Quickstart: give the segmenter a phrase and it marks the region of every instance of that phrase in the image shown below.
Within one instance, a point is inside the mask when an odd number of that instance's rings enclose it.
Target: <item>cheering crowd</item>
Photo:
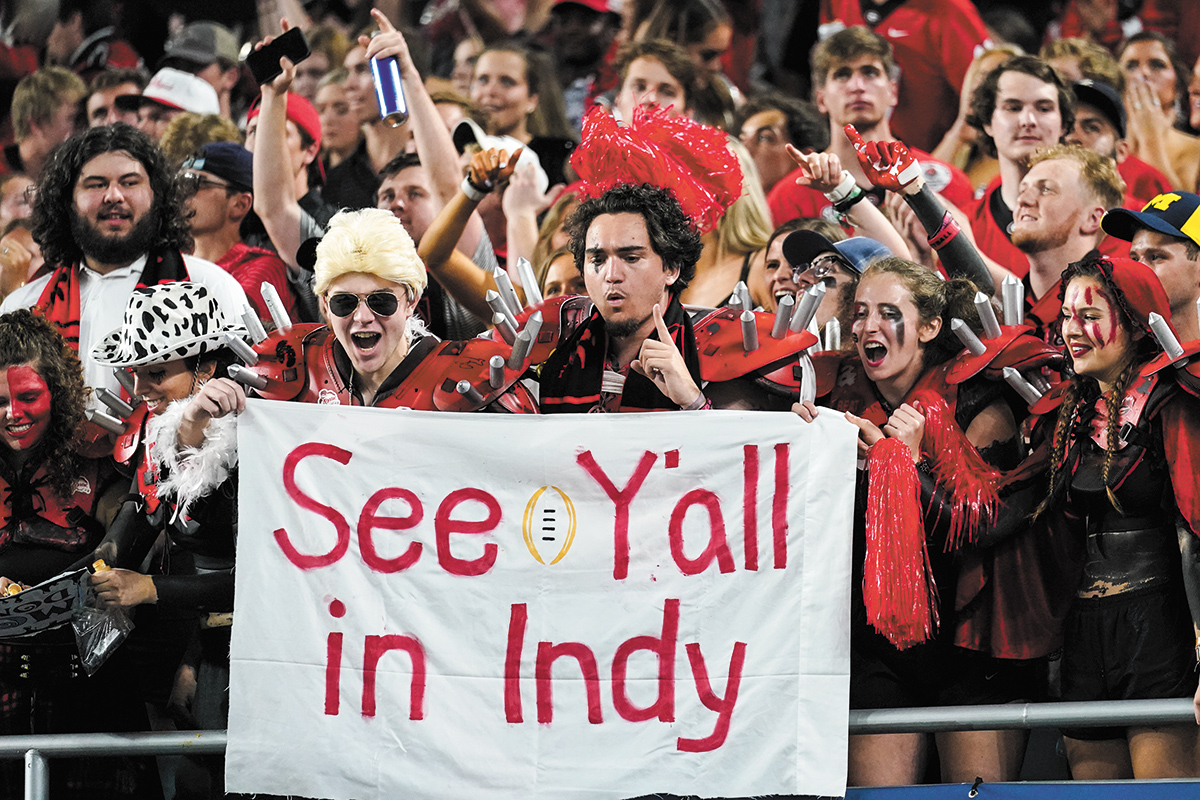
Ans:
[[[859,429],[850,644],[852,709],[1200,696],[1200,499],[1192,457],[1200,430],[1200,13],[1183,0],[1104,4],[1065,0],[1035,14],[961,0],[776,2],[611,0],[233,3],[214,20],[109,0],[60,0],[52,16],[36,1],[5,6],[0,82],[11,97],[0,164],[0,592],[14,594],[81,567],[95,607],[130,616],[135,627],[97,670],[67,626],[0,641],[0,732],[10,734],[226,728],[237,527],[237,417],[248,398],[466,413],[610,413],[731,409],[842,416]],[[1018,779],[1027,749],[1023,730],[851,736],[848,779],[853,786]],[[1072,777],[1091,780],[1198,776],[1196,725],[1064,728],[1061,732]],[[224,793],[220,758],[126,758],[56,761],[52,797],[218,797]],[[0,761],[0,794],[20,793],[20,764]]]

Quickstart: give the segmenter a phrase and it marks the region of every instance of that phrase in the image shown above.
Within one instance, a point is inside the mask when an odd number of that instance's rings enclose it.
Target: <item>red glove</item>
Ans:
[[[851,123],[843,129],[856,150],[858,161],[868,178],[874,185],[898,192],[909,190],[922,174],[921,167],[902,142],[865,142]]]

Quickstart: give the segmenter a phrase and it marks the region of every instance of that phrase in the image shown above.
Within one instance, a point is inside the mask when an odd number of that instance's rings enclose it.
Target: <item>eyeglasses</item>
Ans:
[[[818,281],[836,273],[838,267],[845,265],[844,259],[837,255],[831,253],[819,256],[808,263],[802,263],[793,267],[793,280],[798,283],[802,275],[811,272],[811,279],[814,284]]]
[[[189,192],[194,193],[206,188],[221,188],[227,190],[231,188],[231,184],[223,182],[215,181],[201,174],[189,171],[181,172],[180,179],[184,186]]]
[[[358,307],[360,300],[365,300],[368,309],[378,317],[389,317],[396,313],[399,305],[399,298],[393,293],[385,290],[381,290],[365,295],[360,295],[349,293],[338,293],[328,296],[327,303],[330,312],[336,316],[344,318],[353,314]]]

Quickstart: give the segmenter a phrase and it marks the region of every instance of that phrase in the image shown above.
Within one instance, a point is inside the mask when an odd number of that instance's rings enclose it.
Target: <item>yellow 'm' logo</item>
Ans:
[[[1161,194],[1152,199],[1142,210],[1145,211],[1151,208],[1161,211],[1166,211],[1170,205],[1183,198],[1179,195],[1171,192],[1167,194]]]
[[[576,530],[576,513],[572,502],[568,495],[556,486],[542,486],[530,498],[524,512],[522,531],[524,540],[531,555],[541,564],[548,563],[539,550],[544,547],[550,552],[557,546],[557,552],[549,562],[552,566],[563,559],[572,545]]]

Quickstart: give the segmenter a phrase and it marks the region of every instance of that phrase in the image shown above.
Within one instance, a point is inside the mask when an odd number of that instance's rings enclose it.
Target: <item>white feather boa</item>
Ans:
[[[147,434],[151,444],[150,453],[154,462],[165,476],[156,489],[160,497],[171,500],[177,504],[176,517],[185,516],[192,505],[209,494],[226,481],[237,465],[237,415],[233,414],[210,420],[205,432],[205,438],[200,447],[181,447],[178,438],[178,431],[190,397],[172,402],[165,411],[149,420]]]

